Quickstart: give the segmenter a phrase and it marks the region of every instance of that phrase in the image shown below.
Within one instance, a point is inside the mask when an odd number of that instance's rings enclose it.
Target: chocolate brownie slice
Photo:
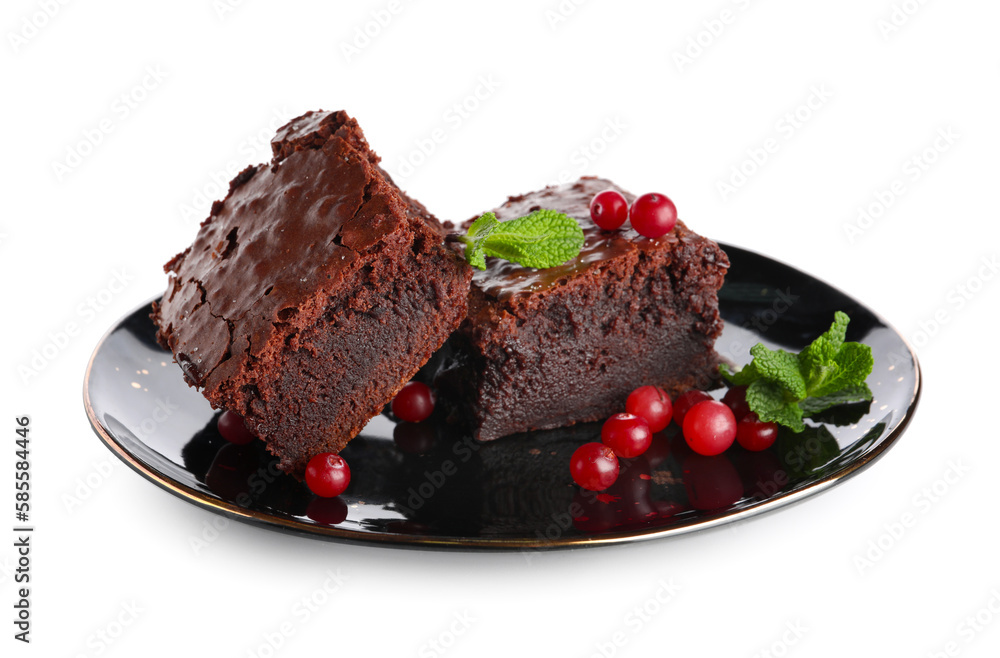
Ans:
[[[455,403],[455,412],[467,418],[477,439],[485,441],[515,433],[604,419],[623,410],[626,397],[634,388],[647,384],[662,385],[672,396],[688,388],[709,386],[719,359],[712,345],[721,331],[717,294],[728,266],[728,258],[715,242],[693,233],[681,220],[669,234],[657,239],[644,238],[630,228],[604,232],[590,221],[589,204],[594,195],[605,189],[620,189],[606,179],[584,178],[576,182],[514,197],[494,211],[500,220],[514,219],[541,208],[555,209],[578,219],[587,240],[578,258],[556,268],[537,270],[490,258],[486,270],[474,273],[468,316],[436,361],[434,379],[441,399]]]
[[[153,312],[161,344],[172,351],[190,384],[199,387],[213,406],[237,412],[280,460],[281,470],[300,475],[311,456],[326,451],[338,452],[389,402],[465,317],[471,272],[460,256],[444,245],[444,230],[425,208],[402,192],[382,169],[357,123],[343,112],[309,112],[281,128],[272,142],[274,157],[270,165],[250,166],[232,181],[227,198],[215,203],[192,245],[164,266],[170,277],[167,290]]]

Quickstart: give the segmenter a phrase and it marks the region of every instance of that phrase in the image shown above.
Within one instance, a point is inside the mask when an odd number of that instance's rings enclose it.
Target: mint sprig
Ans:
[[[466,236],[458,237],[466,245],[465,256],[468,262],[479,269],[486,269],[485,256],[499,257],[531,268],[549,268],[565,263],[578,255],[584,243],[583,232],[575,218],[553,210],[540,209],[527,216],[512,220],[500,222],[492,212],[485,213],[471,224]]]
[[[746,398],[750,409],[759,415],[761,421],[780,423],[799,433],[806,427],[802,418],[840,404],[872,399],[872,393],[865,382],[873,367],[873,358],[870,346],[854,342],[845,342],[846,330],[849,320],[848,314],[838,311],[830,329],[797,354],[783,350],[771,350],[760,342],[751,349],[752,361],[740,371],[733,373],[726,364],[720,365],[720,372],[734,386],[747,386]]]

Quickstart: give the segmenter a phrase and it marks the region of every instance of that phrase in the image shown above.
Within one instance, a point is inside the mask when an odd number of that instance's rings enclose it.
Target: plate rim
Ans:
[[[151,307],[162,295],[155,296],[119,317],[102,335],[88,360],[83,379],[83,404],[92,430],[111,452],[134,471],[163,490],[195,506],[253,526],[314,539],[401,548],[491,550],[551,550],[624,544],[676,536],[718,527],[775,511],[825,492],[867,469],[895,445],[911,422],[922,393],[922,372],[917,355],[907,338],[878,312],[824,280],[783,261],[742,246],[719,242],[723,250],[734,248],[802,273],[862,306],[898,337],[906,348],[914,365],[914,385],[910,402],[896,427],[862,455],[815,483],[750,505],[736,512],[724,513],[692,523],[669,527],[636,528],[582,537],[559,537],[553,540],[536,537],[438,537],[401,533],[362,533],[349,529],[283,518],[209,497],[142,463],[103,426],[93,406],[90,393],[90,381],[94,362],[110,336],[140,309]]]

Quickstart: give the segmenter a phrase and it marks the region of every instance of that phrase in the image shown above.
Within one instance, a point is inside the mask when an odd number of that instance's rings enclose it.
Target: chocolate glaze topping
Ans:
[[[378,173],[378,156],[370,150],[355,120],[340,112],[310,112],[281,128],[271,144],[275,155],[271,165],[248,166],[231,184],[228,197],[214,206],[193,244],[164,267],[172,275],[167,293],[156,314],[165,340],[193,384],[213,388],[261,353],[293,317],[299,327],[315,320],[325,309],[317,302],[338,289],[362,252],[403,229],[397,209],[413,217],[422,206],[403,197],[406,206],[399,208],[400,191]],[[171,322],[189,325],[182,336],[168,329]],[[231,261],[239,264],[239,275],[227,276]],[[437,228],[436,220],[424,219],[431,228]]]
[[[615,231],[603,231],[591,221],[589,207],[591,199],[602,190],[614,189],[622,193],[631,204],[635,197],[608,180],[592,177],[585,177],[573,183],[549,187],[531,194],[510,197],[507,202],[493,211],[499,220],[506,221],[527,215],[541,208],[557,210],[577,219],[584,233],[585,242],[578,257],[560,266],[544,269],[527,268],[502,259],[488,258],[486,270],[476,270],[472,284],[490,297],[503,302],[518,294],[539,292],[564,282],[603,261],[612,259],[634,250],[643,251],[690,238],[691,232],[679,221],[675,230],[656,240],[651,240],[640,235],[627,224]]]

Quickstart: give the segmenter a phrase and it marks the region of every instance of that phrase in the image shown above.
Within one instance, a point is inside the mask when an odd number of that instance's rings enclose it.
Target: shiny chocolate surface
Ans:
[[[589,203],[596,194],[607,189],[614,189],[620,192],[630,201],[635,197],[608,180],[596,178],[583,178],[573,183],[549,187],[534,193],[512,197],[493,212],[501,222],[525,216],[541,208],[557,210],[578,220],[584,233],[585,241],[578,257],[560,266],[544,269],[527,268],[502,259],[488,258],[486,270],[476,271],[472,283],[493,298],[504,300],[521,293],[539,292],[587,270],[603,261],[615,258],[631,251],[655,248],[664,244],[674,245],[680,240],[689,240],[695,237],[680,221],[674,231],[656,240],[651,240],[640,235],[626,224],[618,231],[605,231],[596,226],[590,218]]]

